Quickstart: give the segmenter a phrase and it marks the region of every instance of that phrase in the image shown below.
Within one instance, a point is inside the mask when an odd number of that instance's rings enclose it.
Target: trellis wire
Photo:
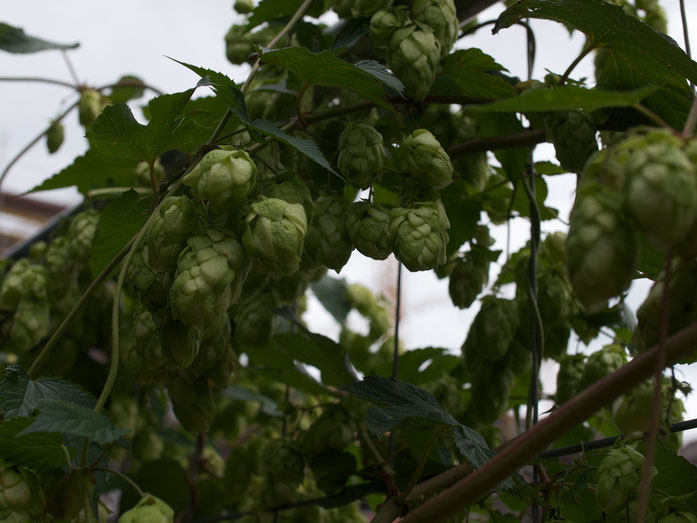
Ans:
[[[401,305],[401,291],[402,265],[400,261],[398,262],[396,286],[394,332],[393,361],[393,372],[392,376],[394,379],[398,379],[399,361],[399,332]],[[389,448],[389,458],[390,466],[394,468],[394,448],[395,446],[394,431],[390,431]]]
[[[689,32],[688,28],[687,17],[685,7],[684,0],[679,1],[681,16],[682,26],[683,30],[685,51],[687,55],[691,58],[691,49],[689,39]],[[690,86],[694,94],[695,92],[695,84],[690,80]]]

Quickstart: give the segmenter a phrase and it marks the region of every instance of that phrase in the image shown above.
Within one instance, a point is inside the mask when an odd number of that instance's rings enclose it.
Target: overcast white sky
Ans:
[[[59,42],[80,42],[80,48],[69,53],[80,81],[96,86],[112,83],[124,74],[133,74],[165,92],[176,92],[192,87],[197,81],[196,75],[164,56],[221,71],[239,81],[244,80],[248,68],[230,65],[225,58],[223,37],[230,25],[240,18],[232,9],[232,0],[211,0],[197,4],[186,0],[123,0],[115,4],[85,0],[24,0],[4,3],[0,21],[24,28],[28,34]],[[446,347],[458,353],[468,326],[477,310],[476,305],[464,312],[452,307],[447,293],[447,281],[439,281],[430,273],[405,273],[403,280],[403,319],[400,333],[407,348],[430,346]],[[39,83],[0,82],[0,168],[4,167],[14,155],[76,97],[70,89]],[[2,189],[14,193],[24,192],[67,165],[87,147],[74,113],[65,120],[66,142],[57,154],[48,156],[44,143],[40,143],[14,167]],[[583,36],[577,32],[572,35],[559,23],[532,21],[537,37],[537,53],[534,78],[543,78],[546,68],[560,74],[577,55],[583,45]],[[513,27],[493,36],[487,28],[459,42],[458,48],[477,47],[491,55],[514,75],[526,77],[525,34],[521,27]],[[29,55],[16,55],[0,52],[0,76],[39,76],[71,81],[71,76],[59,51],[48,51]],[[378,292],[397,276],[394,259],[387,263],[375,262],[356,253],[340,275],[351,282],[360,282]],[[550,193],[548,204],[559,209],[565,221],[572,205],[575,176],[558,176],[548,179]],[[338,330],[326,313],[312,300],[307,318],[315,330],[335,337]],[[669,14],[669,32],[678,43],[683,43],[678,0],[662,0]],[[529,225],[524,220],[515,220],[511,226],[511,246],[515,251],[529,239]],[[80,199],[74,190],[42,192],[40,198],[72,204]],[[636,309],[648,291],[647,282],[637,282],[628,300]],[[592,58],[586,58],[572,76],[592,78]],[[503,7],[495,6],[480,14],[479,21],[495,18]],[[495,232],[499,248],[505,248],[506,229],[500,226]],[[559,221],[543,223],[543,231],[564,230],[565,226]],[[688,19],[697,23],[697,4],[687,1]],[[549,144],[538,148],[538,159],[554,153]],[[696,397],[689,405],[688,417],[697,417]],[[554,391],[554,379],[546,379],[545,390]],[[697,373],[687,370],[685,376],[696,384]],[[545,368],[545,376],[554,376],[554,365]]]

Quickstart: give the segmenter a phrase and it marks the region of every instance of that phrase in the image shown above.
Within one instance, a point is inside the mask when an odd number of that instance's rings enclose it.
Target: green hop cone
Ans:
[[[290,203],[277,198],[266,198],[262,196],[252,204],[246,219],[246,227],[243,237],[243,242],[246,252],[253,257],[262,267],[268,271],[284,275],[292,274],[298,270],[307,228],[306,214],[302,205],[298,203]]]
[[[169,196],[163,200],[159,208],[159,213],[163,220],[163,229],[164,233],[169,235],[173,238],[180,239],[185,239],[192,235],[196,231],[198,220],[196,212],[192,204],[191,200],[183,196]]]
[[[491,367],[478,369],[472,377],[472,385],[471,389],[472,403],[478,421],[488,424],[494,423],[504,414],[508,407],[508,399],[516,377],[515,372],[508,366],[498,364]]]
[[[450,226],[444,207],[439,199],[432,203],[427,203],[408,208],[395,208],[390,211],[390,236],[393,240],[393,250],[397,259],[401,261],[407,269],[413,272],[433,269],[446,262],[446,248],[448,240],[447,230]]]
[[[177,371],[184,370],[190,367],[199,353],[201,346],[201,334],[195,330],[190,329],[180,320],[168,320],[162,322],[159,329],[159,334],[161,349],[162,363],[169,371]]]
[[[348,19],[352,17],[351,11],[355,0],[330,0],[330,5],[332,10],[337,14],[339,18]]]
[[[390,218],[388,209],[381,205],[365,201],[352,203],[346,222],[346,227],[350,238],[357,250],[366,256],[378,260],[385,260],[393,250],[389,234]]]
[[[586,361],[582,377],[580,381],[580,386],[581,390],[585,389],[606,376],[622,367],[626,361],[626,354],[621,345],[608,345],[591,354]]]
[[[537,298],[540,315],[545,323],[553,324],[557,324],[567,319],[571,315],[573,306],[573,300],[569,284],[562,267],[557,268],[541,268],[538,273],[538,289]]]
[[[64,141],[64,128],[63,124],[58,121],[54,121],[51,125],[46,133],[46,145],[48,150],[51,155],[59,150]]]
[[[245,262],[243,250],[237,239],[214,229],[208,229],[204,234],[189,238],[187,247],[180,256],[172,285],[169,292],[174,319],[179,319],[189,327],[204,329],[209,326],[217,324],[230,305],[239,298],[245,274]]]
[[[571,214],[569,230],[566,242],[567,254],[567,267],[570,281],[576,296],[589,312],[600,310],[606,306],[607,300],[620,294],[627,289],[634,275],[637,253],[637,240],[633,229],[623,218],[621,207],[621,200],[617,194],[605,186],[593,182],[580,185]]]
[[[151,224],[146,233],[145,238],[147,249],[147,262],[157,273],[170,272],[176,269],[179,256],[186,246],[186,237],[182,238],[177,238],[165,233],[164,228],[164,220],[162,215],[158,214],[153,217]]]
[[[347,262],[354,247],[349,236],[346,223],[349,212],[348,211],[349,204],[344,198],[328,195],[324,195],[317,198],[315,202],[315,210],[312,223],[309,228],[306,240],[306,246],[307,254],[316,264],[325,266],[339,272]]]
[[[475,252],[470,252],[465,258],[457,261],[454,266],[449,276],[449,294],[452,301],[455,306],[461,309],[465,309],[471,306],[487,284],[488,280],[490,261],[484,256],[478,256]]]
[[[395,31],[404,27],[410,22],[410,18],[408,10],[403,7],[389,7],[391,8],[382,9],[376,12],[371,18],[369,32],[371,43],[374,49],[381,53],[385,53],[389,46]]]
[[[435,79],[436,70],[440,57],[440,44],[432,32],[421,30],[414,25],[410,25],[395,31],[386,54],[387,64],[392,71],[404,84],[407,95],[415,101],[422,101],[427,95]]]
[[[46,502],[44,492],[37,477],[30,471],[22,467],[5,465],[0,462],[0,516],[2,521],[21,522],[39,521],[44,512]]]
[[[571,172],[580,173],[588,160],[598,149],[595,123],[587,113],[579,110],[561,114],[555,113],[545,119],[547,133],[555,147],[556,157],[564,168]]]
[[[81,260],[86,260],[89,254],[92,243],[95,236],[100,216],[96,210],[91,208],[78,214],[71,220],[66,235],[70,240],[74,256]]]
[[[559,406],[577,395],[583,388],[581,383],[585,366],[586,357],[582,354],[567,354],[560,359],[560,368],[557,377],[557,389],[555,397],[555,401]]]
[[[23,299],[45,300],[47,296],[47,288],[48,282],[46,269],[41,265],[31,262],[28,258],[24,258],[14,263],[2,281],[0,288],[0,309],[15,310]]]
[[[442,57],[448,54],[457,39],[459,28],[459,23],[455,6],[453,0],[414,0],[411,8],[415,20],[432,28],[435,35],[440,44],[440,56]]]
[[[481,307],[469,329],[466,339],[462,346],[462,353],[464,357],[466,366],[474,373],[490,363],[501,359],[509,349],[520,321],[516,304],[513,300],[498,298],[491,296],[485,296],[481,301]]]
[[[407,171],[415,177],[421,186],[439,190],[445,188],[452,182],[453,168],[448,155],[435,137],[426,129],[418,129],[403,139],[401,150],[404,154],[403,158]]]
[[[207,378],[201,378],[191,381],[187,380],[180,376],[171,376],[166,382],[174,413],[177,419],[185,430],[192,434],[208,430],[212,424],[216,411],[215,397]]]
[[[266,27],[253,33],[248,31],[246,25],[232,25],[224,37],[226,56],[228,60],[233,64],[240,65],[247,62],[251,54],[255,52],[254,45],[266,45],[275,35],[277,31],[275,28]]]
[[[307,221],[310,222],[312,218],[314,210],[314,203],[312,199],[312,195],[307,185],[302,179],[297,176],[293,175],[288,176],[288,179],[283,179],[285,175],[274,178],[281,183],[273,183],[268,189],[268,196],[280,199],[290,203],[301,204],[305,211]]]
[[[10,331],[10,339],[13,348],[20,350],[29,350],[36,346],[49,332],[51,324],[50,321],[50,306],[47,299],[37,299],[30,297],[23,297],[20,301],[13,317],[13,321]]]
[[[275,310],[278,305],[274,295],[269,292],[264,293],[256,293],[251,296],[243,297],[238,304],[234,314],[235,330],[234,335],[236,340],[243,346],[262,346],[266,345],[277,328],[278,318]]]
[[[337,163],[339,171],[350,181],[362,189],[366,189],[371,186],[374,180],[382,171],[385,152],[383,144],[383,137],[375,128],[369,125],[349,122],[340,136],[338,143],[339,154]]]
[[[93,89],[85,89],[82,93],[79,101],[78,108],[79,123],[86,128],[91,126],[97,119],[102,111],[102,97],[100,93]]]
[[[191,188],[196,199],[207,201],[212,209],[216,211],[229,211],[237,208],[246,200],[256,181],[257,167],[245,150],[228,148],[210,151],[187,175],[182,178],[182,182]]]
[[[653,130],[645,135],[631,136],[618,146],[620,158],[623,162],[626,176],[625,189],[625,208],[639,229],[644,231],[653,245],[664,249],[681,241],[692,227],[697,217],[697,175],[689,158],[682,149],[683,141],[665,129]]]
[[[394,0],[356,0],[352,2],[351,13],[353,17],[366,17],[374,15],[378,11],[390,7]]]
[[[159,308],[165,305],[168,299],[169,290],[172,282],[172,275],[169,273],[156,272],[145,259],[148,258],[148,250],[147,246],[135,253],[127,270],[126,277],[126,286],[133,295],[140,298],[143,303],[150,308]]]
[[[262,463],[261,473],[265,478],[265,488],[263,493],[262,502],[265,507],[270,508],[292,501],[296,494],[297,488],[304,478],[304,465],[302,457],[288,441],[276,439],[268,442],[263,451],[264,459]]]
[[[134,375],[147,381],[159,372],[163,364],[162,350],[157,326],[150,311],[141,302],[136,302],[132,311],[132,348],[126,355],[126,363],[129,369]]]
[[[248,14],[254,10],[254,4],[252,0],[235,0],[234,7],[233,5],[235,11],[240,14]]]
[[[597,471],[598,482],[596,488],[596,498],[602,510],[609,514],[614,514],[624,510],[627,503],[637,495],[645,460],[644,456],[629,446],[613,448],[601,463]]]
[[[172,508],[162,500],[150,494],[145,494],[133,508],[123,513],[119,518],[118,523],[173,523],[174,519],[174,512]]]

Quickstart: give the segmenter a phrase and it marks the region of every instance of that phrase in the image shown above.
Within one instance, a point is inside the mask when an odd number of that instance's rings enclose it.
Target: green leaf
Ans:
[[[453,432],[453,441],[460,452],[467,460],[473,468],[478,468],[485,464],[490,458],[494,456],[494,452],[490,450],[483,437],[476,431],[463,425],[458,425]]]
[[[139,467],[133,474],[129,472],[129,476],[141,489],[161,499],[177,512],[181,511],[186,509],[190,494],[187,472],[176,459],[164,457],[157,460],[148,462],[148,466]],[[131,508],[138,502],[138,496],[134,489],[124,483],[121,489],[123,494],[121,498],[120,507],[122,513]]]
[[[248,20],[247,28],[250,30],[263,23],[277,18],[290,17],[294,15],[304,0],[262,0],[256,7]],[[314,2],[313,6],[308,11],[308,15],[312,16],[316,18],[324,12],[324,2]]]
[[[265,414],[274,417],[281,417],[282,413],[278,410],[276,402],[264,395],[250,391],[251,390],[241,387],[230,386],[222,391],[218,394],[222,397],[249,402],[260,402],[261,411]]]
[[[238,98],[235,93],[231,88],[236,88],[235,82],[222,73],[209,69],[185,63],[172,58],[176,62],[184,66],[199,75],[202,80],[201,85],[206,85],[212,88],[216,95],[224,101],[227,107],[234,108],[239,108]]]
[[[12,53],[33,53],[45,50],[65,50],[77,48],[80,43],[66,44],[61,44],[45,40],[35,37],[27,35],[22,28],[12,26],[8,24],[0,22],[0,49]]]
[[[536,173],[543,175],[549,176],[553,176],[568,173],[568,171],[559,165],[553,162],[549,161],[539,161],[534,163],[534,168]]]
[[[125,245],[129,242],[145,223],[149,215],[149,211],[154,198],[154,195],[140,196],[131,188],[109,203],[101,213],[95,238],[91,247],[89,263],[93,276],[98,275]]]
[[[10,364],[3,370],[4,378],[0,386],[0,409],[5,420],[17,417],[25,417],[30,415],[38,406],[39,401],[43,399],[59,399],[89,408],[94,406],[95,400],[90,394],[74,384],[58,378],[44,378],[32,381],[21,366],[17,364]]]
[[[490,56],[475,48],[457,51],[443,58],[441,62],[442,69],[431,92],[438,93],[447,88],[447,84],[452,84],[459,95],[476,98],[491,99],[507,98],[515,95],[517,91],[510,83],[500,76],[492,73],[496,71],[507,71],[504,67],[500,65]]]
[[[385,70],[377,68],[374,64],[362,62],[362,68],[338,58],[329,51],[323,51],[319,53],[313,53],[305,48],[286,48],[272,51],[262,49],[263,53],[262,58],[264,63],[283,66],[295,73],[303,82],[309,85],[327,86],[348,89],[357,93],[367,100],[387,109],[393,109],[387,100],[387,94],[383,85],[393,88],[398,84],[399,80]]]
[[[544,178],[538,177],[535,181],[535,199],[540,215],[540,219],[544,221],[556,218],[558,215],[558,210],[545,206],[544,203],[548,194],[548,188]],[[521,185],[515,193],[512,209],[517,212],[520,216],[526,217],[530,217],[531,213],[530,204],[530,200],[522,184],[522,178],[518,183]]]
[[[374,60],[363,60],[356,63],[355,66],[373,76],[396,91],[401,94],[405,88],[403,83],[395,76],[382,64]]]
[[[136,177],[135,170],[138,163],[137,159],[126,159],[109,156],[91,147],[85,154],[76,158],[71,165],[63,169],[34,188],[30,192],[42,191],[75,186],[85,197],[90,189],[112,186],[133,186]]]
[[[114,428],[110,420],[105,416],[95,412],[89,408],[62,400],[52,399],[43,399],[38,402],[40,412],[31,425],[20,432],[19,436],[38,432],[57,433],[65,433],[86,438],[95,443],[104,444],[112,442],[129,433],[129,430],[118,429]]]
[[[415,385],[420,385],[436,381],[440,379],[456,367],[462,360],[456,356],[447,353],[447,349],[430,347],[410,350],[401,355],[399,359],[399,374],[401,379]],[[389,375],[392,370],[392,363],[389,361],[376,370],[376,374],[383,375]]]
[[[658,474],[652,479],[652,489],[670,496],[684,496],[690,494],[694,494],[697,489],[697,467],[681,456],[676,455],[674,451],[667,448],[659,444],[656,449],[656,455],[654,464],[658,470]],[[692,495],[682,501],[692,509],[693,513],[697,513],[697,496]]]
[[[355,376],[350,373],[346,364],[346,356],[342,347],[332,340],[324,336],[307,331],[296,333],[287,333],[274,336],[273,343],[275,349],[287,355],[291,358],[316,367],[321,373],[322,382],[328,385],[337,386],[348,384],[355,380]]]
[[[331,314],[340,325],[343,325],[351,309],[351,306],[346,297],[346,290],[347,286],[345,280],[326,275],[320,281],[311,283],[310,287],[315,296],[326,310]]]
[[[131,75],[125,75],[120,78],[116,84],[111,90],[109,96],[112,103],[121,102],[126,102],[130,100],[141,98],[144,94],[143,81],[138,77]]]
[[[651,245],[643,234],[639,236],[639,248],[638,265],[637,269],[643,277],[656,281],[665,267],[665,258],[663,254],[652,245]]]
[[[476,117],[478,133],[478,137],[485,138],[511,134],[522,133],[524,129],[521,123],[514,113],[493,113]],[[531,148],[529,147],[519,147],[508,149],[498,149],[493,152],[495,156],[511,181],[515,181],[523,174]]]
[[[589,89],[572,85],[556,87],[549,87],[527,91],[518,96],[487,104],[464,107],[466,111],[471,113],[565,111],[579,109],[591,111],[607,107],[628,107],[638,103],[656,91],[655,87],[647,86],[631,91],[604,91],[600,89]]]
[[[582,32],[587,36],[590,45],[608,53],[604,67],[600,70],[597,85],[600,89],[613,90],[633,90],[646,84],[661,87],[658,91],[646,98],[644,104],[662,117],[671,125],[679,129],[683,127],[693,96],[685,79],[697,84],[697,65],[671,40],[636,18],[625,13],[622,7],[599,0],[524,0],[518,2],[502,13],[493,31],[507,27],[524,18],[547,19],[557,21]]]
[[[87,137],[92,143],[94,148],[106,155],[121,158],[151,162],[163,153],[173,149],[179,149],[190,152],[199,146],[198,137],[193,138],[197,125],[192,118],[179,116],[196,89],[192,88],[184,92],[159,96],[151,100],[148,105],[149,122],[146,126],[136,121],[129,107],[124,103],[118,103],[106,107],[97,120],[87,131]]]
[[[18,417],[0,423],[0,460],[12,464],[17,464],[39,470],[61,468],[67,464],[67,458],[64,448],[62,435],[49,433],[33,434],[19,436],[17,435],[31,425],[34,419],[25,417]],[[67,448],[71,456],[75,454],[75,449]]]
[[[378,492],[385,493],[385,482],[375,481],[370,483],[364,483],[348,486],[329,497],[324,498],[317,504],[326,509],[337,508],[362,498],[369,494]]]

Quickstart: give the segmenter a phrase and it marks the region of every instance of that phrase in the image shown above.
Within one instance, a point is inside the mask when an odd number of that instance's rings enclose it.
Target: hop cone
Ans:
[[[207,201],[213,210],[227,210],[237,208],[245,201],[256,181],[257,167],[246,151],[239,149],[227,150],[219,149],[209,152],[182,180],[184,184],[191,187],[194,195],[197,199]]]
[[[168,319],[160,324],[159,335],[161,346],[162,361],[167,370],[174,371],[178,371],[188,369],[192,364],[199,353],[201,346],[201,335],[197,331],[190,329],[181,321],[177,320]]]
[[[52,123],[49,129],[46,134],[46,142],[47,148],[50,154],[55,153],[61,146],[64,140],[64,127],[62,123],[57,121]]]
[[[391,8],[382,9],[376,12],[371,18],[369,32],[372,45],[375,50],[381,53],[386,52],[389,46],[395,31],[404,27],[411,21],[408,12],[404,7]]]
[[[264,449],[264,460],[262,464],[262,473],[265,477],[266,487],[262,501],[267,508],[292,501],[298,486],[304,478],[304,467],[302,457],[286,440],[275,439],[269,442]]]
[[[353,246],[348,234],[346,222],[349,213],[348,204],[344,198],[327,195],[322,195],[315,202],[315,210],[313,220],[308,232],[306,243],[307,254],[316,264],[325,266],[339,272],[349,259]]]
[[[516,375],[512,369],[503,365],[495,365],[491,367],[478,369],[472,377],[472,385],[471,389],[472,401],[478,420],[484,423],[490,424],[495,422],[504,414],[508,407],[508,399],[515,380]]]
[[[145,494],[133,508],[123,513],[117,523],[172,523],[174,519],[174,512],[172,508],[160,499],[150,494]]]
[[[299,177],[294,175],[289,179],[284,180],[272,185],[268,189],[268,196],[280,199],[290,203],[301,204],[305,211],[307,221],[310,223],[314,210],[314,204],[311,193],[306,183]]]
[[[435,79],[436,70],[440,57],[440,44],[433,33],[421,30],[414,25],[410,25],[395,31],[387,51],[386,60],[389,67],[393,72],[403,83],[410,98],[416,101],[422,101],[427,95]]]
[[[447,230],[450,224],[441,201],[438,200],[432,203],[410,208],[395,208],[390,211],[390,236],[393,240],[393,250],[397,258],[412,272],[433,269],[446,261],[446,248],[448,240]]]
[[[246,219],[246,229],[243,236],[243,243],[248,254],[252,255],[266,270],[280,274],[292,274],[298,270],[303,247],[303,243],[307,230],[307,224],[305,212],[303,206],[297,203],[290,203],[280,199],[259,197],[261,198],[252,204]]]
[[[45,496],[38,479],[33,473],[22,467],[5,465],[0,462],[0,509],[0,517],[2,521],[19,522],[39,521],[45,507]]]
[[[95,235],[100,215],[95,209],[88,209],[75,216],[71,221],[66,235],[70,240],[75,257],[82,260],[87,259],[92,242]]]
[[[371,16],[378,11],[390,7],[394,0],[356,0],[352,2],[351,13],[353,17],[364,17]]]
[[[275,29],[267,27],[253,33],[249,32],[245,25],[232,25],[225,36],[226,54],[227,59],[233,64],[240,65],[247,62],[249,57],[254,51],[254,44],[267,44],[275,34]]]
[[[682,141],[666,130],[655,130],[644,136],[630,137],[618,146],[626,174],[625,207],[638,227],[644,231],[653,244],[664,248],[683,239],[694,224],[697,217],[697,174],[687,155],[682,151]]]
[[[463,353],[467,367],[474,373],[488,364],[502,358],[509,349],[519,323],[518,311],[514,301],[486,295],[481,301],[481,307],[470,328],[462,348]]]
[[[557,158],[563,167],[571,172],[580,173],[590,156],[598,150],[595,123],[587,113],[580,111],[574,111],[563,114],[554,114],[545,120],[547,131],[555,148]]]
[[[183,196],[179,197],[170,196],[163,201],[159,209],[159,215],[155,217],[147,234],[148,252],[148,261],[151,266],[158,271],[167,272],[175,269],[179,255],[186,245],[187,238],[195,233],[197,228],[197,216],[190,199]]]
[[[242,346],[263,346],[268,342],[276,329],[277,319],[276,311],[277,303],[273,294],[269,292],[264,293],[255,293],[254,295],[243,298],[239,303],[234,314],[235,330],[235,338]]]
[[[20,301],[13,317],[13,321],[10,331],[10,340],[16,350],[28,350],[36,346],[49,332],[50,326],[50,306],[47,299],[38,299],[28,296],[24,296]]]
[[[102,110],[102,99],[100,94],[98,91],[91,89],[87,89],[82,92],[79,102],[78,109],[79,123],[86,128],[92,125],[96,121]]]
[[[374,204],[370,202],[354,202],[346,221],[349,236],[357,250],[364,255],[377,260],[384,260],[389,256],[392,247],[389,234],[390,219],[388,210],[380,204]]]
[[[235,238],[209,228],[203,235],[191,237],[188,241],[188,247],[182,252],[177,265],[177,269],[169,294],[175,319],[180,319],[189,327],[205,328],[214,324],[227,310],[231,303],[239,297],[244,276],[244,254],[241,246]]]
[[[188,381],[178,376],[174,376],[166,382],[174,413],[183,428],[192,434],[208,430],[215,416],[216,408],[215,399],[207,378],[203,378],[192,381]]]
[[[352,15],[351,13],[354,0],[330,0],[330,4],[333,11],[341,18],[346,19],[350,19]]]
[[[254,4],[252,0],[236,0],[233,7],[237,13],[242,14],[248,14],[254,10]]]
[[[586,357],[582,354],[566,354],[560,361],[560,369],[557,375],[557,389],[555,399],[556,403],[560,405],[577,395],[583,389],[581,382],[584,370]]]
[[[601,309],[606,306],[607,300],[622,293],[629,285],[633,277],[637,251],[637,242],[633,228],[623,220],[618,196],[606,187],[595,183],[580,185],[570,217],[570,225],[566,243],[567,251],[567,268],[574,293],[581,303],[590,311]]]
[[[132,329],[132,349],[128,352],[126,360],[129,368],[136,376],[143,377],[146,381],[160,370],[163,364],[163,358],[158,329],[151,313],[145,306],[137,302],[132,311],[133,326]]]
[[[126,283],[127,287],[133,295],[140,298],[147,307],[154,309],[163,306],[167,302],[169,291],[172,281],[172,275],[168,273],[157,272],[147,263],[148,251],[147,246],[141,250],[135,253],[127,270],[126,277]]]
[[[602,510],[607,513],[612,514],[617,513],[624,509],[626,505],[636,494],[640,483],[645,460],[643,455],[630,447],[625,446],[620,448],[610,450],[609,454],[602,461],[597,471],[598,482],[596,489],[596,498]]]
[[[382,172],[384,156],[383,137],[375,128],[369,125],[357,123],[348,123],[339,138],[338,147],[339,151],[338,162],[339,171],[350,181],[362,189],[366,189],[372,185],[374,179]]]
[[[0,288],[0,309],[15,310],[23,298],[40,299],[45,299],[47,295],[47,271],[43,266],[32,262],[27,258],[23,258],[14,263],[3,279]]]
[[[452,182],[453,168],[448,155],[430,131],[423,129],[417,129],[403,140],[401,149],[404,153],[404,162],[409,173],[416,178],[419,184],[426,188],[443,189]]]
[[[415,0],[412,5],[412,12],[415,20],[432,28],[435,35],[440,44],[440,56],[442,57],[448,54],[453,45],[457,39],[459,28],[459,24],[455,6],[453,0]]]
[[[586,362],[580,384],[582,390],[590,386],[607,375],[617,370],[623,366],[626,361],[626,355],[623,348],[618,345],[608,345],[590,355]]]
[[[488,281],[489,267],[489,260],[484,257],[471,253],[463,260],[457,260],[450,275],[449,284],[449,294],[454,305],[461,309],[469,308],[484,288]]]

